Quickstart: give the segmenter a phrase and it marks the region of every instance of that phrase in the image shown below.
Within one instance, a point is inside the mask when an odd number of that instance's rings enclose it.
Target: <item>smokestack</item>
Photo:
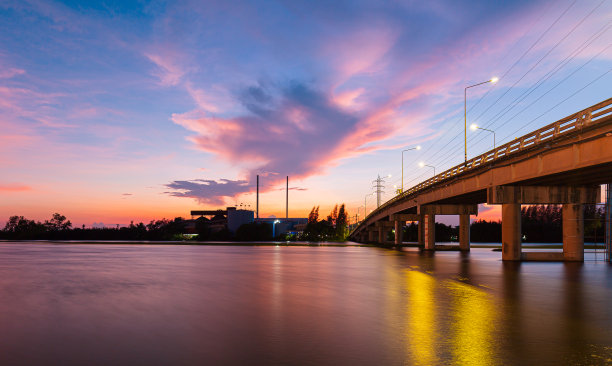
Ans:
[[[259,175],[257,175],[257,182],[256,199],[256,218],[259,218]]]
[[[286,182],[286,217],[288,220],[288,194],[289,188],[288,184],[289,182],[289,178],[287,175]]]

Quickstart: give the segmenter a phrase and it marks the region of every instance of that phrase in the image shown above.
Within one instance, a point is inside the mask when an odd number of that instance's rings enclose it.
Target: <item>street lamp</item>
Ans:
[[[469,127],[472,131],[476,131],[478,129],[490,132],[493,134],[493,147],[495,150],[496,146],[496,142],[495,131],[488,129],[477,126],[479,125],[473,124]]]
[[[470,88],[484,84],[489,83],[489,82],[494,84],[495,83],[499,80],[497,77],[493,77],[492,79],[479,83],[466,87],[465,86],[464,93],[464,154],[465,162],[467,162],[467,107],[467,89]]]
[[[273,224],[273,238],[275,238],[275,225],[278,223],[280,223],[280,219],[279,221],[278,219],[274,221]]]
[[[403,188],[404,178],[403,180],[404,174],[404,165],[403,161],[404,157],[404,152],[414,150],[420,150],[421,148],[421,146],[416,146],[416,147],[403,150],[402,151],[402,171],[401,188],[401,192],[402,194],[404,190]]]
[[[367,204],[366,206],[367,201],[367,197],[374,194],[374,192],[372,193],[368,193],[370,194],[365,195],[364,200],[364,221],[367,216]]]
[[[424,162],[420,162],[419,165],[422,168],[426,166],[429,167],[433,168],[433,170],[434,174],[433,172],[434,178],[436,174],[435,171],[435,167],[431,165],[425,164]]]

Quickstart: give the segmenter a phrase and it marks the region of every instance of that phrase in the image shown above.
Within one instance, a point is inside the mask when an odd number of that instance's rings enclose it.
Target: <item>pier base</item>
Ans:
[[[509,260],[516,261],[521,260],[521,205],[517,203],[506,203],[502,205],[502,260]]]

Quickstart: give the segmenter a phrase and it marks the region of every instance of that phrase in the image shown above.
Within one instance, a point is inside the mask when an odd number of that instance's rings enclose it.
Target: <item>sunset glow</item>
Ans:
[[[59,211],[78,226],[102,222],[111,225],[188,215],[191,209],[216,209],[240,204],[255,209],[255,175],[260,175],[260,216],[285,216],[285,178],[289,176],[289,217],[306,217],[312,207],[320,205],[323,216],[337,203],[345,203],[350,217],[356,213],[377,176],[387,176],[384,200],[392,198],[401,182],[405,190],[432,176],[432,169],[419,169],[419,160],[439,173],[463,161],[464,87],[488,79],[486,87],[469,89],[467,123],[495,129],[498,145],[610,97],[612,53],[611,36],[612,3],[552,1],[459,3],[451,1],[404,3],[352,2],[168,2],[64,2],[28,0],[0,4],[0,224],[15,214],[42,221]],[[468,135],[468,159],[491,149],[490,135],[477,131]],[[487,206],[477,218],[498,219],[500,209]],[[406,153],[402,175],[401,150],[417,146],[416,152]],[[374,207],[376,196],[368,196],[366,205]]]

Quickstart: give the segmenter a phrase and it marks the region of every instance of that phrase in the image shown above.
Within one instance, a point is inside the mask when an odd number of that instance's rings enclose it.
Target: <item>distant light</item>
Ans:
[[[389,178],[392,177],[391,173],[390,175],[389,173],[387,177]]]
[[[470,129],[474,131],[477,129],[478,129],[478,125],[476,124],[471,124]]]
[[[280,220],[275,220],[274,223],[280,223]]]
[[[496,83],[499,79],[498,77],[492,77],[494,78],[490,79],[491,84],[492,83]]]
[[[420,150],[421,148],[421,147],[419,144],[417,147],[416,145],[416,150]]]
[[[423,168],[425,165],[425,163],[424,162],[420,162],[418,163],[419,167]]]

